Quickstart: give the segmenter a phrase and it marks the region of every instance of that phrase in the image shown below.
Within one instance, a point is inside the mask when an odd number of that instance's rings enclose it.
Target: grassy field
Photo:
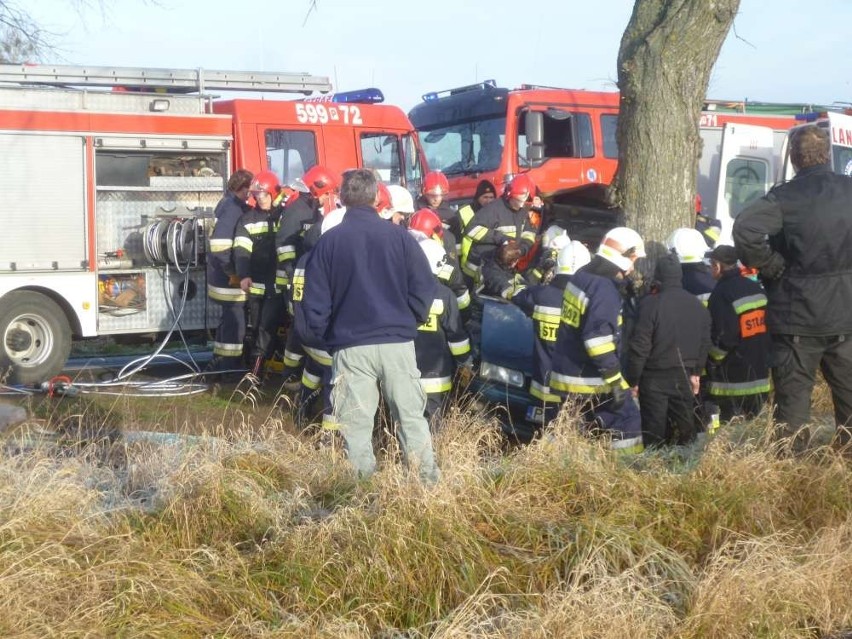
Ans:
[[[166,401],[121,399],[37,402],[32,408],[41,419],[5,436],[6,454],[0,458],[0,637],[369,637],[620,638],[836,637],[852,626],[852,477],[848,463],[825,446],[800,459],[778,456],[768,442],[769,422],[730,425],[709,441],[689,448],[616,459],[598,444],[578,437],[567,414],[549,436],[527,447],[506,450],[493,420],[477,411],[455,410],[437,444],[444,479],[435,489],[424,489],[397,464],[398,450],[385,451],[383,468],[372,480],[356,481],[338,449],[316,447],[314,441],[293,431],[279,396],[272,390],[263,398],[233,394]],[[78,444],[78,436],[92,437],[100,424],[113,443]],[[132,435],[139,430],[188,433],[185,440]]]

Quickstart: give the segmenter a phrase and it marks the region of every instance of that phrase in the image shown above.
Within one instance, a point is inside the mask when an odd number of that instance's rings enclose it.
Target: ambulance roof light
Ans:
[[[372,87],[363,89],[350,91],[329,93],[325,95],[302,99],[306,102],[325,102],[348,103],[375,104],[384,102],[384,95],[380,89]]]
[[[817,120],[822,114],[815,112],[811,112],[809,113],[799,113],[794,116],[795,120],[799,121],[808,122],[813,122]]]

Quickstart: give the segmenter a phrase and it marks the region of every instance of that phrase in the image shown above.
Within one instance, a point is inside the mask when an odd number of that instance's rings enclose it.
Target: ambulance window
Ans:
[[[843,146],[833,145],[832,147],[833,163],[834,172],[841,175],[852,176],[852,148]]]
[[[290,184],[305,173],[309,169],[317,164],[317,156],[315,134],[310,131],[303,131],[267,129],[265,133],[265,139],[268,168],[278,175],[283,184]]]
[[[618,159],[618,147],[616,133],[618,115],[602,115],[600,119],[604,157]]]
[[[755,200],[765,195],[767,182],[768,166],[766,162],[762,160],[738,157],[729,162],[726,169],[725,184],[725,197],[729,204],[729,213],[732,218],[736,217],[742,210]]]
[[[395,135],[383,133],[361,133],[361,150],[363,167],[373,169],[378,172],[381,180],[388,184],[400,184],[402,173],[400,163],[399,138]]]

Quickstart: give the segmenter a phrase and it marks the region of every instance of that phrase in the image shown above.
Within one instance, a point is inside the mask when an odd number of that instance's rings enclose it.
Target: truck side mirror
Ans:
[[[527,143],[526,154],[526,158],[530,166],[540,165],[544,160],[544,114],[541,112],[531,111],[527,111],[524,117],[524,124]]]

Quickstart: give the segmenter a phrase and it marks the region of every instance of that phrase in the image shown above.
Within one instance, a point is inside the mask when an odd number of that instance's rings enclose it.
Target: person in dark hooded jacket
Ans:
[[[638,390],[642,422],[643,442],[646,447],[669,443],[686,444],[694,439],[696,432],[693,410],[693,396],[698,393],[699,377],[706,362],[710,347],[710,315],[698,299],[683,289],[681,267],[676,256],[669,254],[658,260],[655,270],[656,291],[642,299],[639,304],[638,319],[630,342],[628,364],[625,377],[634,390]]]

